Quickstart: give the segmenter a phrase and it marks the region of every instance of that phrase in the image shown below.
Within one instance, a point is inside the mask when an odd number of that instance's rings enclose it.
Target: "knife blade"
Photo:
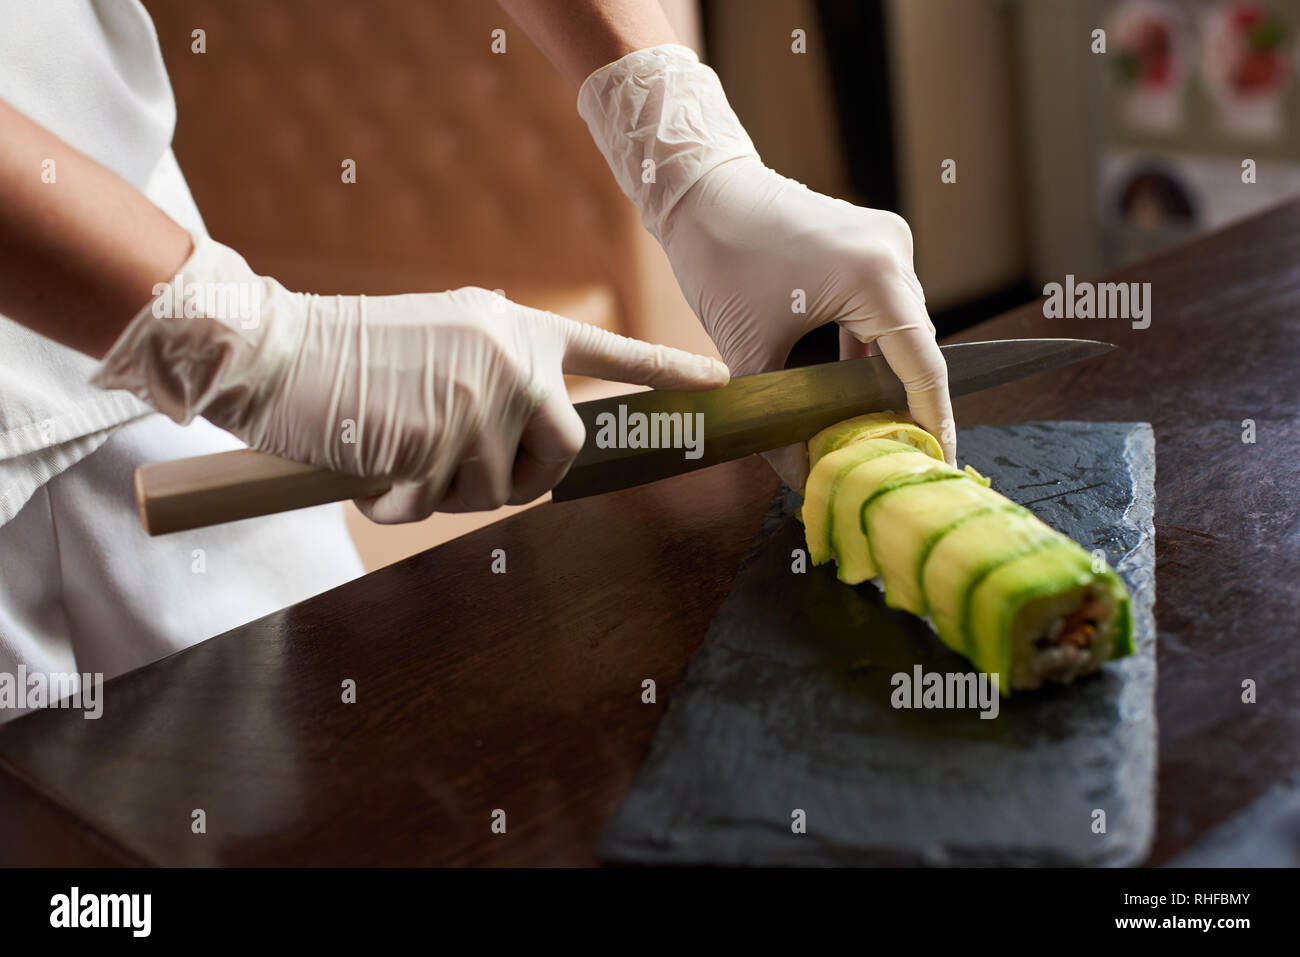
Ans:
[[[906,392],[881,355],[740,377],[720,389],[703,392],[649,391],[579,403],[575,407],[587,428],[587,441],[565,477],[552,491],[553,501],[564,501],[638,485],[798,442],[839,421],[865,412],[907,409]],[[959,343],[941,347],[948,366],[950,395],[959,396],[1104,354],[1115,348],[1112,344],[1086,340],[1054,338]],[[630,441],[657,441],[666,430],[670,439],[682,438],[665,448],[630,447]],[[690,428],[693,448],[683,449]],[[638,423],[644,423],[640,436],[633,436]]]
[[[864,412],[906,408],[906,393],[881,356],[874,356],[736,378],[721,389],[703,392],[648,391],[578,403],[575,408],[587,429],[587,440],[564,480],[553,489],[553,499],[560,501],[630,487],[802,441],[831,424]],[[249,449],[139,466],[135,475],[135,489],[142,525],[152,536],[331,502],[371,496],[391,487],[391,480],[338,473]],[[1070,339],[1029,339],[955,344],[942,347],[949,369],[949,392],[957,396],[1100,355],[1115,347],[1107,343]],[[627,428],[619,432],[619,415],[625,427],[633,413],[669,416],[670,434],[673,414],[680,416],[682,445],[687,419],[703,428],[690,437],[700,453],[688,448],[633,448]]]

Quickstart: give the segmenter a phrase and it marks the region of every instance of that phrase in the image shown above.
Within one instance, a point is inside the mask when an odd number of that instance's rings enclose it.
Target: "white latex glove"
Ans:
[[[180,269],[189,306],[183,318],[174,318],[164,291],[129,324],[91,379],[101,387],[126,389],[182,425],[199,414],[259,449],[347,473],[400,479],[388,492],[358,504],[372,520],[385,523],[418,520],[438,511],[480,510],[527,502],[545,493],[563,477],[584,440],[584,428],[566,395],[563,373],[578,373],[663,388],[712,388],[726,383],[727,369],[715,360],[634,340],[509,301],[488,290],[469,287],[442,293],[389,296],[320,296],[290,292],[273,279],[256,275],[237,252],[197,234],[194,254]],[[251,312],[219,307],[209,296],[223,283],[234,301],[258,306]]]
[[[663,244],[684,294],[736,376],[782,367],[796,341],[810,330],[831,321],[841,324],[841,356],[865,355],[874,341],[906,389],[912,418],[938,438],[950,463],[955,463],[955,429],[948,392],[947,371],[914,269],[912,238],[906,222],[894,213],[861,208],[817,193],[765,167],[725,97],[717,75],[684,46],[664,45],[632,53],[588,76],[579,93],[578,108],[625,194],[639,207],[645,227]],[[789,486],[799,489],[807,475],[806,448],[801,444],[766,456]],[[802,293],[805,312],[795,311]]]

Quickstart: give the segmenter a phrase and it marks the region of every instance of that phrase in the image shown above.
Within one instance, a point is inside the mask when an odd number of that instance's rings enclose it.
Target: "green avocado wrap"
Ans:
[[[853,584],[877,577],[889,605],[927,618],[942,641],[983,671],[996,676],[1001,694],[1038,688],[1048,683],[1065,684],[1133,651],[1128,592],[1117,574],[1107,564],[996,491],[972,469],[958,470],[942,461],[937,443],[916,439],[917,427],[904,416],[877,414],[834,425],[809,441],[812,464],[803,511],[810,554],[815,565],[835,558],[840,579]]]

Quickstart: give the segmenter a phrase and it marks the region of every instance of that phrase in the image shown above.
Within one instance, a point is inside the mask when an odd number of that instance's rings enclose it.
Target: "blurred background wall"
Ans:
[[[737,111],[767,164],[821,192],[903,213],[914,229],[917,269],[941,335],[1037,296],[1044,282],[1098,273],[1300,193],[1300,1],[1276,0],[662,0],[681,33],[719,72]],[[624,333],[700,351],[713,350],[680,294],[664,257],[615,185],[574,107],[575,95],[491,0],[148,0],[179,101],[176,151],[212,234],[291,287],[320,293],[429,291],[473,284]],[[508,513],[436,517],[417,525],[379,529],[352,515],[353,534],[372,569]],[[801,342],[793,361],[827,361],[836,355],[833,328]],[[575,400],[628,388],[573,378]],[[343,160],[356,160],[357,183],[341,183]],[[506,53],[493,52],[494,30],[505,30]],[[194,30],[205,30],[206,53],[194,50]],[[948,159],[956,182],[942,179]]]
[[[850,200],[894,209],[909,219],[915,236],[917,268],[939,331],[948,333],[1033,297],[1047,281],[1109,269],[1300,194],[1300,101],[1294,77],[1300,64],[1300,1],[1278,0],[704,0],[705,47],[768,164],[809,185]],[[834,338],[826,335],[805,353],[809,359],[828,357]],[[792,53],[792,32],[805,31],[807,54]],[[955,160],[956,182],[941,181],[942,162]],[[1244,161],[1255,163],[1254,182],[1242,182]]]

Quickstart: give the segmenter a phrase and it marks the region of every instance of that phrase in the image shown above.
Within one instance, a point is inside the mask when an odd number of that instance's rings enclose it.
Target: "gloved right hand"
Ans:
[[[132,321],[106,355],[91,381],[102,388],[124,388],[182,425],[201,415],[260,450],[351,474],[394,478],[390,491],[358,504],[374,522],[420,521],[434,511],[468,511],[525,503],[545,493],[563,477],[584,441],[584,427],[568,399],[562,375],[567,372],[672,389],[715,388],[727,383],[728,368],[717,360],[631,339],[514,303],[488,290],[469,287],[442,293],[389,296],[320,296],[291,292],[271,278],[257,275],[236,252],[204,236],[194,235],[195,248],[176,280]]]

